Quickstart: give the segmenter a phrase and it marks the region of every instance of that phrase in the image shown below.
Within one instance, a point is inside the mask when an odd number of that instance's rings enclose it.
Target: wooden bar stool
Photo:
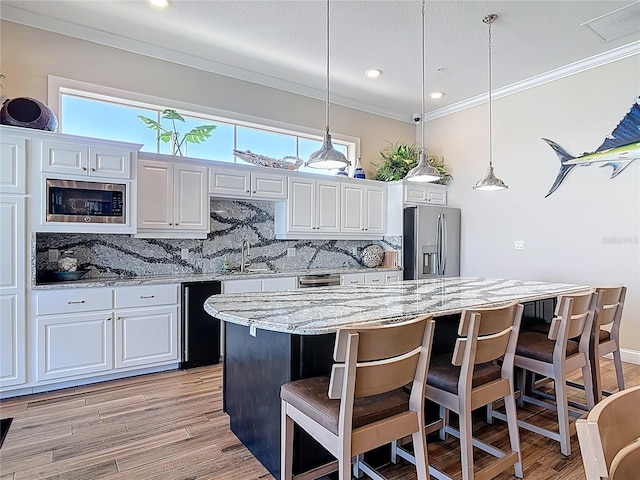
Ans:
[[[585,419],[577,419],[576,426],[580,447],[587,480],[600,480],[604,477],[613,480],[637,479],[640,475],[640,416],[636,415],[640,402],[640,386],[632,388],[615,393],[596,405]]]
[[[432,358],[427,378],[426,398],[440,405],[440,421],[433,424],[440,427],[440,438],[444,440],[449,433],[460,439],[462,474],[464,480],[493,478],[513,466],[517,477],[523,476],[514,389],[514,355],[524,306],[514,302],[501,307],[463,311],[458,330],[458,335],[453,354],[438,355]],[[506,410],[510,444],[510,451],[506,452],[472,437],[472,411],[503,398]],[[496,457],[496,461],[479,471],[474,470],[473,450],[474,446]],[[459,415],[459,430],[455,429],[449,425],[449,410]],[[437,478],[450,478],[430,465],[429,473]],[[396,454],[411,461],[412,457],[395,444]],[[502,360],[502,366],[496,364],[498,359]],[[428,431],[433,430],[429,424]]]
[[[417,457],[417,475],[419,479],[428,479],[428,465],[425,435],[424,404],[425,379],[430,357],[434,326],[431,316],[424,316],[413,321],[397,325],[339,329],[336,339],[331,377],[317,377],[290,382],[281,387],[282,410],[281,447],[281,479],[292,479],[293,442],[294,422],[306,431],[339,460],[303,475],[304,478],[316,478],[338,468],[340,480],[351,479],[351,463],[355,456],[357,464],[354,469],[361,470],[374,479],[383,478],[362,460],[361,454],[411,434]],[[410,385],[410,395],[402,388]]]
[[[594,408],[594,395],[589,357],[589,344],[597,298],[594,288],[586,292],[559,297],[554,318],[550,326],[548,335],[533,331],[522,331],[519,337],[514,360],[515,366],[522,369],[521,393],[518,403],[521,407],[525,402],[552,409],[557,411],[559,424],[558,431],[552,431],[518,419],[518,426],[560,442],[563,455],[571,455],[569,425],[569,415],[579,416],[583,415],[569,410],[567,395],[566,376],[577,370],[581,370],[585,386],[588,409]],[[524,390],[526,370],[553,380],[555,392],[555,405],[534,397]],[[506,419],[502,413],[492,410],[487,414],[497,418]]]

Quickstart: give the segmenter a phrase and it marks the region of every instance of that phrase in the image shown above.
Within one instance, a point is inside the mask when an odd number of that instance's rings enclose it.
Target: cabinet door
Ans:
[[[352,273],[350,274],[341,274],[341,285],[343,286],[363,284],[365,283],[365,273]]]
[[[46,140],[35,141],[33,145],[40,144],[39,150],[41,157],[41,168],[43,172],[48,172],[63,173],[77,175],[88,175],[88,157],[89,149],[87,145],[75,143]]]
[[[447,205],[447,187],[444,185],[427,185],[426,190],[426,199],[428,204],[437,205]]]
[[[26,148],[28,140],[24,137],[13,135],[6,135],[3,133],[0,137],[0,192],[10,194],[26,194]]]
[[[292,290],[297,289],[298,280],[297,277],[280,277],[278,278],[270,278],[262,280],[262,291],[279,291]]]
[[[316,190],[317,188],[317,214],[316,227],[315,231],[319,233],[336,232],[340,232],[340,184],[335,182],[317,181]]]
[[[98,146],[93,146],[89,148],[89,175],[96,177],[120,178],[131,179],[131,151],[125,149],[121,149]]]
[[[404,202],[412,204],[426,204],[427,199],[426,196],[426,185],[422,184],[405,181],[404,186]]]
[[[178,360],[178,341],[177,336],[178,326],[178,305],[173,306],[161,307],[123,311],[116,311],[115,340],[115,368],[121,368],[155,364]]]
[[[139,229],[167,229],[173,227],[173,164],[147,160],[138,160],[137,215],[137,225]]]
[[[343,183],[341,191],[341,208],[342,212],[341,219],[341,231],[352,233],[364,233],[365,226],[364,221],[364,203],[365,191],[362,186]]]
[[[39,381],[107,371],[113,368],[113,352],[112,341],[113,333],[111,311],[102,313],[37,317],[37,376]]]
[[[395,272],[386,273],[386,283],[396,283],[402,281],[402,272],[399,271]]]
[[[258,292],[262,291],[262,280],[258,279],[244,279],[242,280],[234,280],[226,281],[226,280],[222,282],[222,294],[237,293]]]
[[[251,173],[251,196],[270,199],[287,199],[287,177],[283,175],[278,175],[259,173]]]
[[[312,232],[316,230],[315,214],[316,204],[316,184],[314,180],[289,178],[289,198],[287,202],[288,210],[288,231],[308,232]]]
[[[0,387],[5,387],[25,383],[26,376],[25,341],[26,343],[25,332],[24,295],[10,294],[2,294],[0,297]]]
[[[374,233],[385,234],[386,232],[386,218],[387,212],[386,197],[384,188],[374,187],[367,186],[365,192],[364,209],[366,213],[366,217],[364,223],[366,232],[370,234]]]
[[[209,204],[207,192],[207,168],[201,166],[181,164],[174,164],[174,209],[174,229],[187,230],[209,231]]]
[[[209,193],[215,196],[232,197],[234,198],[251,197],[251,180],[250,173],[244,170],[222,169],[211,167],[209,177]]]
[[[386,273],[384,272],[369,272],[365,273],[365,283],[370,284],[382,284],[386,283]]]

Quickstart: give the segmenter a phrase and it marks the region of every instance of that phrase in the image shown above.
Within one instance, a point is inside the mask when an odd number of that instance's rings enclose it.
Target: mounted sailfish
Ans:
[[[550,140],[543,138],[557,154],[561,164],[559,173],[545,198],[556,190],[569,172],[576,166],[588,166],[594,163],[602,163],[601,167],[611,166],[613,170],[610,178],[613,178],[622,172],[632,161],[640,159],[640,96],[631,108],[631,109],[614,130],[593,153],[585,153],[577,157],[573,156],[556,143]]]

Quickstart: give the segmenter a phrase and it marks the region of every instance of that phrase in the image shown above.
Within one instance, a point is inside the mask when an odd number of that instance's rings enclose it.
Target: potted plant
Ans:
[[[185,142],[198,144],[204,142],[211,136],[211,132],[216,128],[216,125],[203,125],[195,127],[181,137],[181,133],[177,130],[176,121],[185,122],[185,119],[176,110],[170,109],[165,109],[161,115],[163,119],[171,120],[173,130],[168,130],[156,121],[142,115],[137,116],[150,129],[158,131],[158,139],[166,143],[171,143],[171,151],[173,155],[183,155],[182,148],[184,146],[186,151],[186,147]]]
[[[390,143],[386,148],[380,151],[381,159],[380,163],[374,164],[377,168],[375,179],[383,181],[393,181],[403,179],[411,169],[415,167],[419,158],[420,148],[414,144],[410,145],[399,142]],[[441,184],[446,184],[454,178],[449,174],[443,159],[437,156],[431,155],[427,152],[428,163],[432,166],[437,169],[442,178],[436,183]]]

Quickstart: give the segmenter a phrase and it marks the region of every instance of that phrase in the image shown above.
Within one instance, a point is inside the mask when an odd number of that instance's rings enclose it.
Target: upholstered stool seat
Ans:
[[[457,395],[461,368],[460,366],[451,365],[451,354],[445,354],[436,356],[431,359],[427,380],[427,384],[441,390]],[[472,389],[490,382],[501,378],[501,368],[492,362],[475,365],[472,378]]]
[[[555,344],[555,340],[550,340],[546,334],[530,331],[521,331],[518,344],[516,348],[516,355],[520,355],[547,363],[553,363],[553,355]],[[577,341],[569,340],[566,347],[566,356],[569,357],[578,353],[579,346]]]
[[[340,399],[330,399],[327,394],[329,390],[330,376],[304,379],[288,383],[281,387],[281,399],[285,401],[334,434],[338,435],[338,424],[340,412]],[[369,397],[362,397],[354,399],[352,428],[358,428],[377,421],[405,412],[409,410],[409,395],[402,388]]]

